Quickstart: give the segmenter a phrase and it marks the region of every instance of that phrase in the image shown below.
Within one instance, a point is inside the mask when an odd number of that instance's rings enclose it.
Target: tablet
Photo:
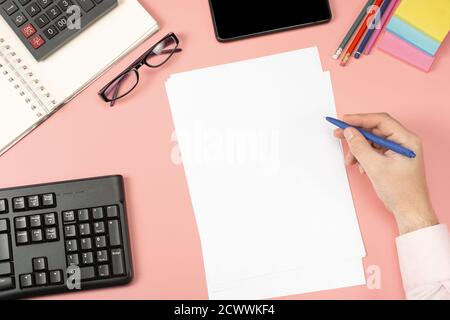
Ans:
[[[247,37],[306,26],[330,21],[332,16],[328,0],[210,0],[210,5],[217,39],[220,41],[227,41],[239,39]]]

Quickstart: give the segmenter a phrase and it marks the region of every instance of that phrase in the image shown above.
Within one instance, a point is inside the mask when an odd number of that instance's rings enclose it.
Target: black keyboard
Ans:
[[[118,0],[0,0],[0,13],[24,44],[37,61],[43,60],[63,45],[87,28],[105,14],[118,5]]]
[[[0,299],[8,299],[104,287],[125,284],[131,281],[132,269],[124,195],[123,179],[120,175],[4,189],[0,190]]]

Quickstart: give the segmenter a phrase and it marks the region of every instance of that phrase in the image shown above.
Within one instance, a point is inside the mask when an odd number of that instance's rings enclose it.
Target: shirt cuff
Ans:
[[[450,277],[450,236],[446,225],[441,224],[421,229],[401,236],[396,239],[400,268],[404,286],[407,291],[429,283],[449,281]]]

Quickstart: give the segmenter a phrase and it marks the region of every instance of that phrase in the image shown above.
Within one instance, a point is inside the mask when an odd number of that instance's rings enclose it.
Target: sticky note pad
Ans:
[[[402,39],[410,43],[426,53],[431,56],[435,55],[441,44],[441,43],[433,38],[422,31],[416,28],[397,17],[394,15],[387,26],[387,30],[396,35]]]
[[[434,57],[428,55],[414,46],[398,37],[390,32],[386,32],[380,41],[378,47],[381,50],[393,56],[418,68],[426,72],[430,70],[432,65],[434,61]]]
[[[410,24],[414,27],[420,30],[439,42],[444,40],[450,29],[450,0],[403,0],[395,12],[395,16]]]

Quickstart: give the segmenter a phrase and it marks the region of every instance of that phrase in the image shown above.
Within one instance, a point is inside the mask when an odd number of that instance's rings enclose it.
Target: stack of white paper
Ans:
[[[340,143],[332,136],[332,130],[323,117],[336,115],[330,75],[322,70],[317,49],[311,48],[256,59],[172,75],[166,85],[176,131],[201,240],[209,295],[211,299],[259,299],[364,284],[365,280],[362,259],[365,254],[345,170]]]

